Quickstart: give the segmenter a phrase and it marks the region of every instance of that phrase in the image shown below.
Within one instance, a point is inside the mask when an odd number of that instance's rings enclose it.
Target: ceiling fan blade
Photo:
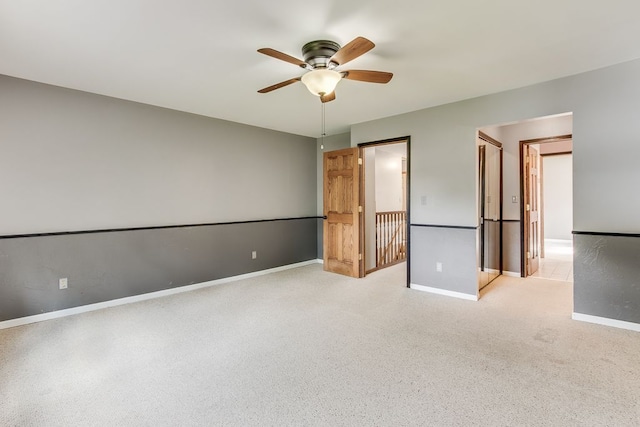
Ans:
[[[303,68],[307,68],[307,64],[301,60],[286,54],[270,48],[262,48],[257,50],[258,52],[277,59],[297,65]]]
[[[363,37],[357,37],[346,45],[341,48],[335,53],[331,59],[331,61],[335,62],[339,65],[343,65],[352,60],[362,55],[375,47],[375,44],[369,40]]]
[[[379,83],[383,84],[389,82],[393,76],[393,74],[389,72],[374,71],[368,70],[349,70],[347,71],[342,71],[343,78],[347,79],[375,83]]]
[[[335,90],[327,95],[322,95],[320,98],[322,103],[324,103],[332,101],[336,99]]]
[[[300,77],[296,77],[298,78],[293,78],[273,85],[262,89],[257,91],[259,92],[257,93],[267,93],[272,91],[289,85],[296,82],[300,81]]]

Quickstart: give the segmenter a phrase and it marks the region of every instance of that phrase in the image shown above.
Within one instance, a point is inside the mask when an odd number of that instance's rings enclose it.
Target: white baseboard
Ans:
[[[0,322],[0,329],[4,329],[29,324],[73,315],[102,309],[127,304],[153,299],[176,294],[187,292],[203,288],[250,278],[258,277],[264,275],[318,263],[317,259],[306,261],[259,271],[205,282],[189,285],[158,291],[112,300],[66,309],[8,320]]]
[[[478,301],[478,295],[469,294],[451,291],[446,290],[422,285],[419,285],[411,283],[409,288],[416,290],[437,294],[462,299],[474,301]]]
[[[510,277],[516,277],[520,278],[521,277],[521,273],[517,272],[507,271],[503,271],[502,275]]]
[[[319,264],[324,264],[324,260],[322,259],[316,259],[316,262]]]
[[[640,324],[636,323],[601,317],[583,314],[574,312],[572,315],[572,319],[575,320],[602,325],[640,332]]]

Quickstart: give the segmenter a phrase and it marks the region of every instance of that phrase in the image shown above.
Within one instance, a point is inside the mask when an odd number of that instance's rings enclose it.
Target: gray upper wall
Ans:
[[[621,232],[640,232],[640,197],[636,197],[640,173],[636,160],[640,154],[640,123],[635,116],[640,109],[640,59],[581,74],[526,87],[374,121],[353,125],[351,132],[351,145],[406,135],[411,135],[411,173],[412,223],[477,226],[476,165],[475,135],[477,128],[564,113],[573,112],[574,210],[574,229],[582,231]],[[426,195],[426,205],[418,203]]]
[[[316,216],[316,139],[304,137],[28,81],[0,75],[0,191],[2,216],[0,235],[206,223],[309,216]]]

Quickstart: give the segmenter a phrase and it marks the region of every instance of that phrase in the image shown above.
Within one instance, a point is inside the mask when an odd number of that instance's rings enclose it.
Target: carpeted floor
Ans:
[[[323,272],[319,264],[181,294],[0,331],[0,426],[158,426],[247,425],[460,426],[640,426],[640,334],[571,320],[571,282],[501,277],[486,288],[479,303],[405,289],[404,264],[356,280]]]

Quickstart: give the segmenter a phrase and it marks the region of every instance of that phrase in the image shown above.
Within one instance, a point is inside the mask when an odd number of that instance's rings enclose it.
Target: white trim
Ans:
[[[607,326],[630,330],[640,332],[640,324],[631,322],[624,321],[608,318],[589,315],[574,312],[572,315],[572,319],[575,320]]]
[[[324,264],[324,260],[322,259],[316,259],[316,262],[319,264]]]
[[[469,294],[451,291],[446,290],[438,288],[435,288],[427,286],[419,285],[411,283],[409,288],[416,290],[437,294],[462,299],[474,301],[478,301],[478,295]]]
[[[32,323],[64,317],[87,312],[143,301],[162,297],[191,291],[212,286],[265,275],[273,273],[310,265],[317,264],[317,259],[311,260],[254,272],[240,275],[223,278],[205,282],[153,292],[86,305],[46,313],[8,320],[0,322],[0,330]]]
[[[502,275],[509,277],[516,277],[521,278],[521,273],[517,272],[507,271],[503,271]]]

